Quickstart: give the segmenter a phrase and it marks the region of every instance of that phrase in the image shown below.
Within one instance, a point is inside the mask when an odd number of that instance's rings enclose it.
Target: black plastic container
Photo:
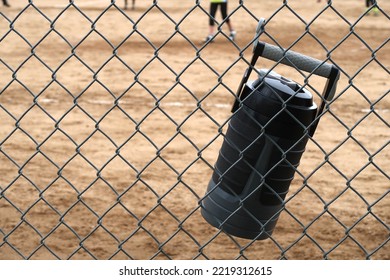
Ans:
[[[317,107],[313,101],[312,94],[298,84],[273,72],[264,77],[268,70],[262,70],[258,80],[246,83],[241,94],[243,104],[234,114],[229,122],[228,129],[215,166],[214,172],[208,186],[207,195],[202,202],[202,215],[210,224],[236,236],[252,239],[264,239],[269,237],[273,231],[284,203],[285,197],[308,140],[309,128],[315,119],[317,112]]]
[[[249,66],[245,72],[238,89],[237,96],[232,109],[233,115],[229,123],[225,138],[218,157],[212,177],[209,182],[205,197],[201,201],[201,212],[206,221],[212,225],[232,235],[250,239],[265,239],[271,236],[284,206],[284,201],[305,148],[308,138],[313,136],[327,103],[332,101],[340,74],[339,69],[333,65],[317,59],[257,40],[263,32],[266,24],[265,19],[260,19],[256,32],[252,58]],[[267,70],[260,71],[258,79],[253,82],[247,82],[259,56],[291,67],[297,70],[308,72],[307,78],[314,74],[327,79],[319,108],[314,103],[311,93],[298,84],[275,73]]]

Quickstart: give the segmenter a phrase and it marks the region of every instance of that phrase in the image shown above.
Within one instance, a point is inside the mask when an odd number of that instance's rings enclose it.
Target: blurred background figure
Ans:
[[[366,0],[366,6],[368,11],[367,15],[374,14],[376,16],[380,15],[379,14],[379,10],[377,6],[376,5],[376,0]]]
[[[135,8],[135,0],[132,0],[132,10],[136,9]],[[128,7],[128,0],[125,0],[125,11]]]
[[[229,28],[230,34],[229,36],[230,40],[234,41],[236,35],[236,31],[234,29],[230,20],[227,16],[227,0],[210,0],[210,8],[209,29],[209,35],[206,37],[205,42],[211,42],[213,38],[215,31],[215,23],[214,19],[219,5],[222,16],[223,21],[224,20],[226,19],[225,23],[226,22]]]
[[[9,7],[10,7],[10,6],[7,0],[2,0],[4,6]]]

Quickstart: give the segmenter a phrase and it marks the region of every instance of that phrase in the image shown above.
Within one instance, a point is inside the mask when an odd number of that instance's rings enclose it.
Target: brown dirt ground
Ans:
[[[323,259],[390,259],[389,228],[390,221],[389,170],[390,109],[388,69],[390,65],[389,27],[390,1],[378,1],[386,15],[360,17],[365,10],[363,1],[333,1],[332,8],[324,9],[327,1],[291,1],[281,9],[282,1],[246,0],[243,7],[238,7],[237,1],[230,1],[229,11],[235,11],[231,19],[238,33],[235,46],[220,33],[214,43],[203,48],[202,40],[207,33],[208,0],[194,8],[194,1],[158,1],[158,6],[151,8],[150,1],[138,1],[136,10],[120,11],[113,6],[104,13],[110,1],[83,1],[77,8],[64,9],[70,1],[36,1],[23,12],[27,1],[14,0],[10,9],[0,7],[0,144],[0,259],[54,259],[109,259],[237,259]],[[198,202],[203,197],[223,138],[219,132],[220,127],[225,129],[236,90],[251,54],[251,42],[259,17],[270,19],[262,39],[271,43],[271,37],[285,48],[296,42],[292,49],[325,60],[329,49],[331,60],[343,70],[335,100],[321,121],[313,140],[309,143],[289,192],[288,201],[271,239],[256,242],[228,236],[207,224],[200,215]],[[302,82],[302,75],[288,67],[277,65],[276,72]],[[316,100],[324,85],[323,78],[312,77],[309,81]],[[260,59],[258,67],[271,68],[275,63]],[[303,22],[310,23],[308,30]]]

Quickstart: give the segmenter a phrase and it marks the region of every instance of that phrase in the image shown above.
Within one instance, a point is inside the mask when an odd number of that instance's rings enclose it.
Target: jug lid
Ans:
[[[309,107],[313,105],[313,97],[311,93],[306,89],[296,82],[290,79],[286,78],[275,72],[267,69],[259,69],[259,78],[252,83],[253,88],[256,88],[263,83],[273,88],[275,90],[266,91],[262,93],[270,96],[270,98],[275,99],[287,101],[292,105],[304,106]],[[277,93],[277,97],[275,93]]]

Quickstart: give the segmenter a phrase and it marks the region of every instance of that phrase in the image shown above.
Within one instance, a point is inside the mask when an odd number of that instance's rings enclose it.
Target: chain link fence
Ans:
[[[228,1],[228,16],[236,34],[233,42],[227,22],[218,11],[214,19],[216,28],[212,41],[204,41],[209,32],[210,1],[185,1],[151,0],[137,1],[125,9],[125,1],[33,0],[14,0],[0,10],[0,259],[390,259],[390,179],[390,131],[389,68],[390,64],[389,25],[390,1],[380,0],[373,6],[365,7],[365,1],[278,1],[256,0]],[[316,132],[309,140],[285,200],[274,233],[265,240],[247,239],[234,236],[207,223],[201,214],[202,203],[231,117],[231,108],[245,70],[250,66],[255,32],[260,18],[266,19],[262,41],[310,56],[338,67],[341,73],[335,97],[327,102]],[[312,94],[316,105],[321,103],[325,79],[260,57],[255,67],[273,70],[304,85]],[[257,79],[255,70],[250,79]]]

